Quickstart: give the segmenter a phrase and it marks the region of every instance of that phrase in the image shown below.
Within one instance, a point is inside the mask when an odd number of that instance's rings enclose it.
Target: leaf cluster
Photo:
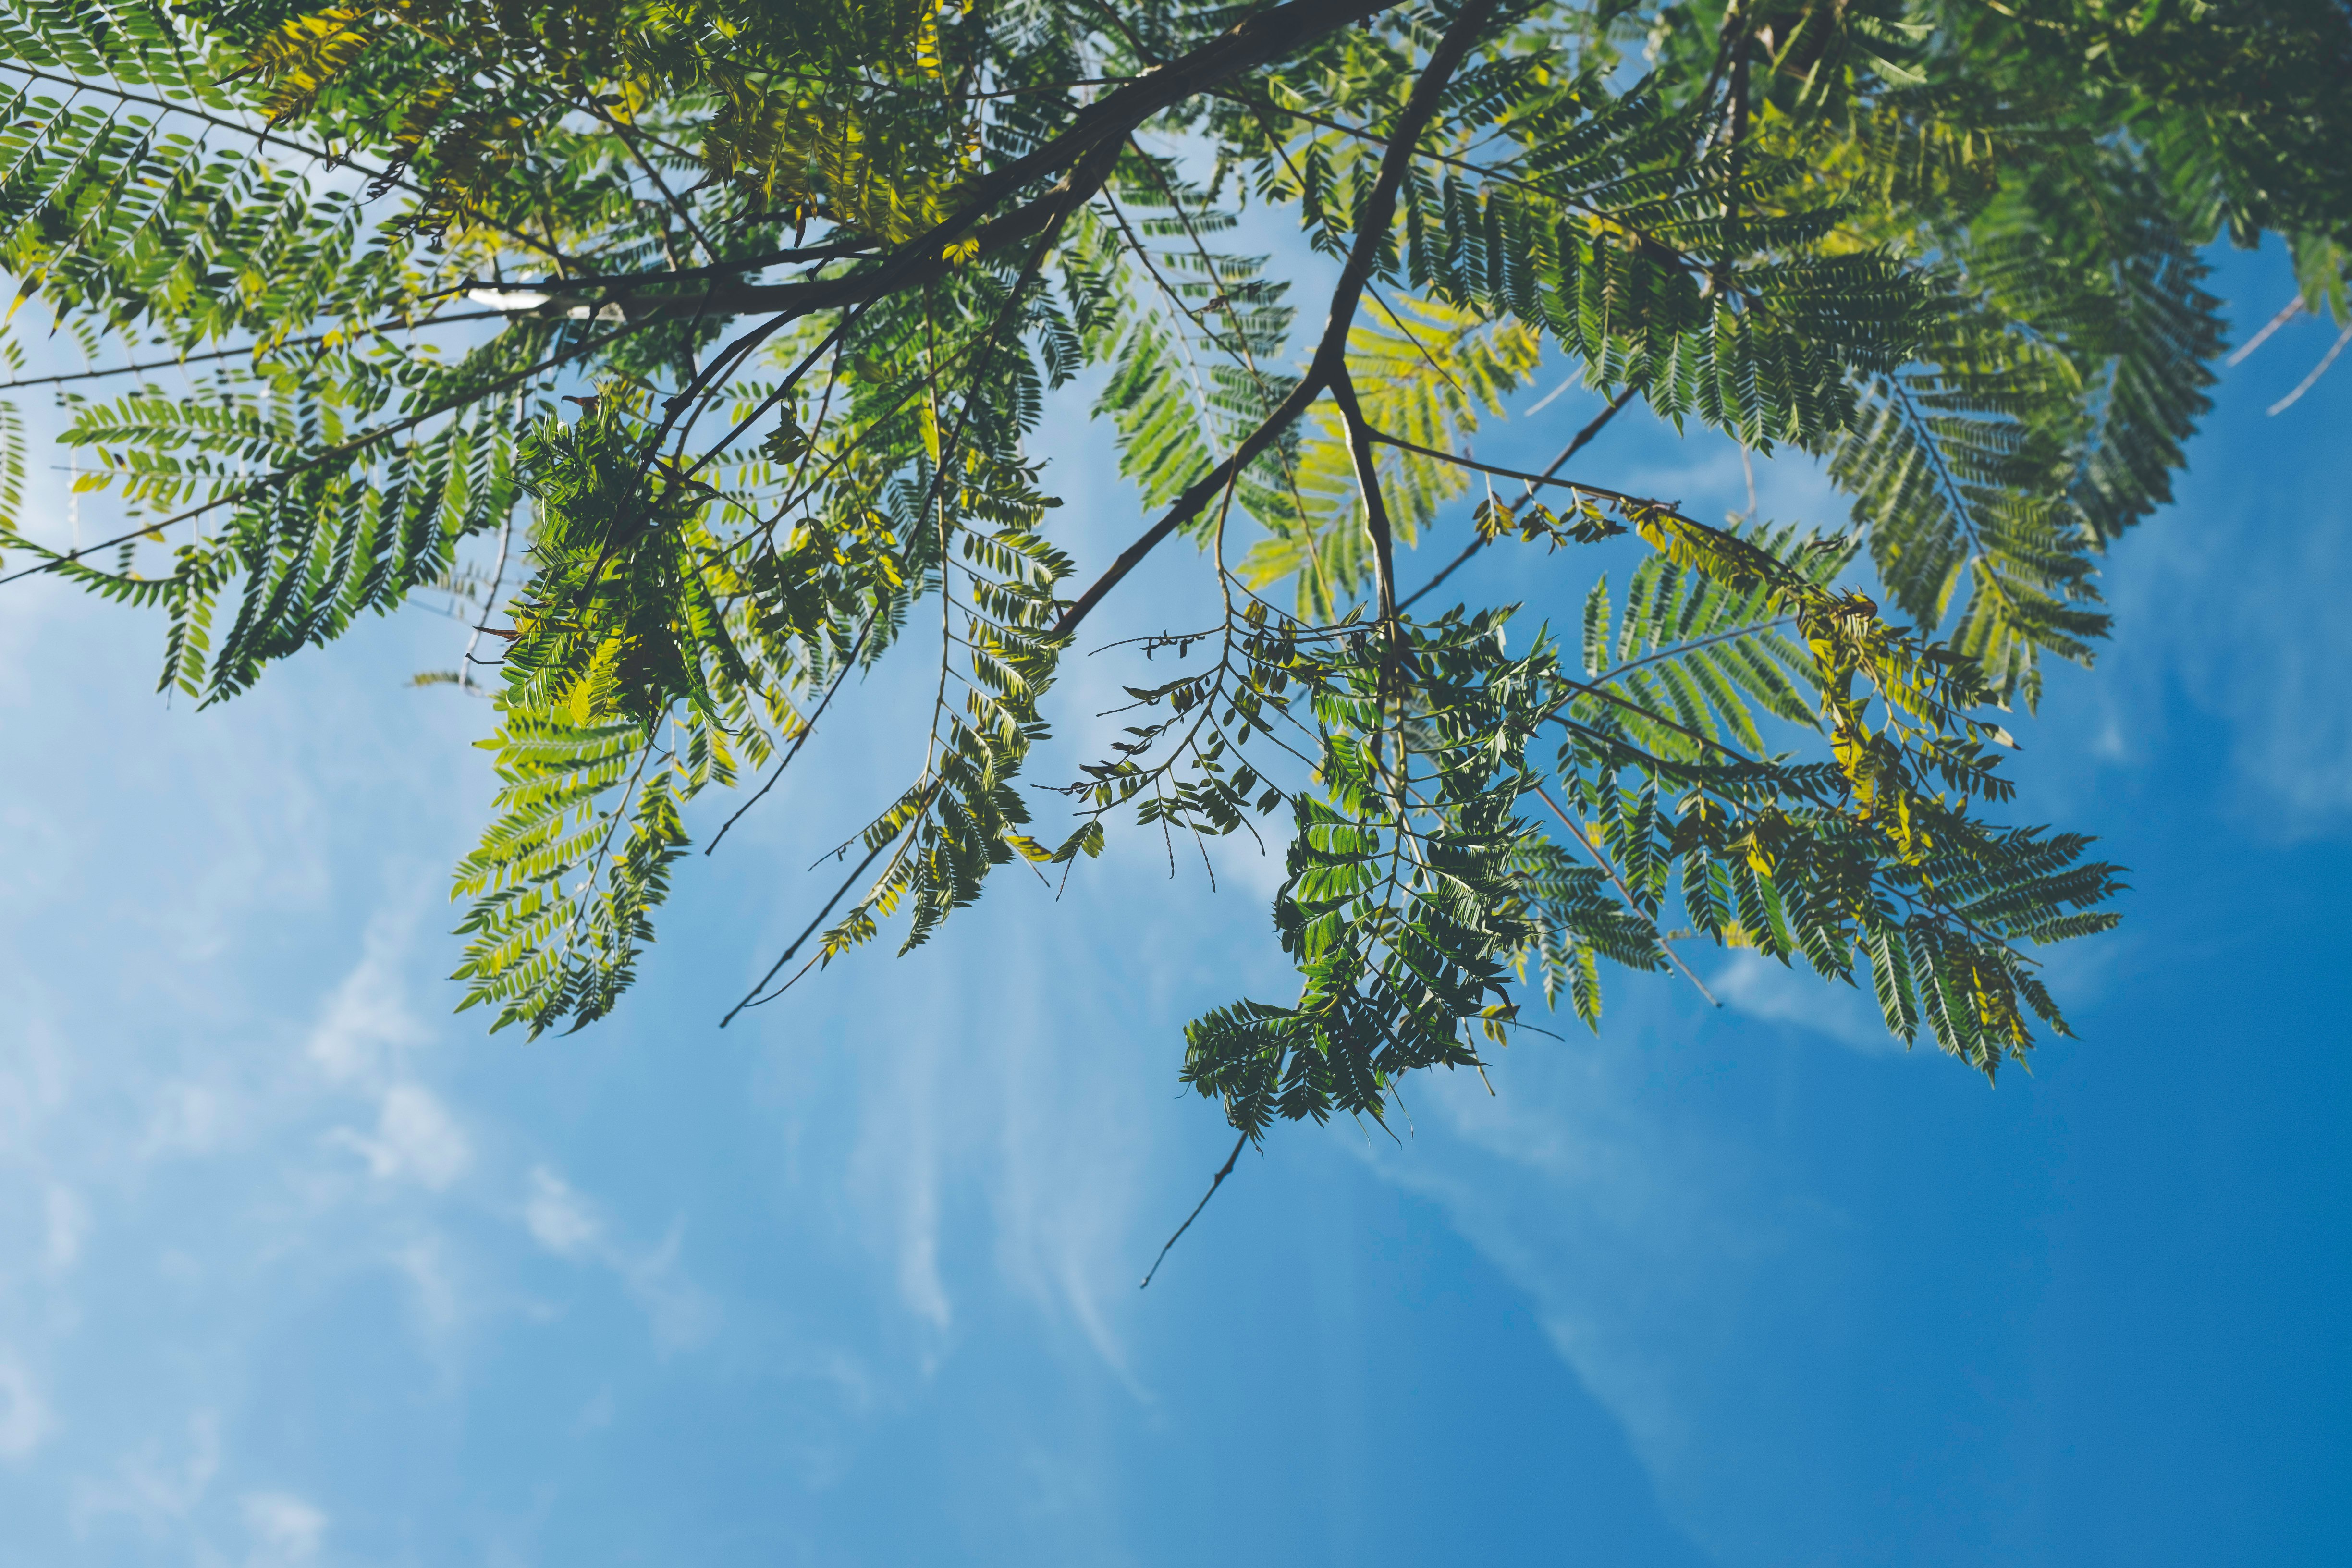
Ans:
[[[1528,986],[1599,1025],[1603,962],[1698,983],[1697,954],[1743,949],[1872,991],[1894,1036],[1932,1040],[1988,1076],[2064,1024],[2030,950],[2105,929],[2121,878],[2081,834],[2010,824],[2005,711],[2036,701],[2049,658],[2090,662],[2109,626],[2096,586],[2105,551],[2168,500],[2223,341],[2200,247],[2284,235],[2311,307],[2343,313],[2352,237],[2352,26],[2333,0],[2116,7],[2101,0],[1642,0],[1065,4],[1060,0],[602,0],[555,7],[448,0],[211,0],[77,7],[0,0],[0,267],[16,284],[9,333],[47,321],[89,364],[52,377],[84,491],[121,510],[122,534],[66,548],[21,520],[22,421],[0,405],[0,542],[16,562],[159,615],[167,691],[220,701],[359,617],[447,592],[471,626],[454,689],[489,700],[494,818],[458,871],[467,1001],[534,1034],[604,1016],[628,988],[687,849],[715,847],[886,658],[922,667],[921,762],[825,859],[846,872],[738,1011],[886,931],[911,949],[1015,863],[1068,878],[1124,823],[1202,844],[1289,824],[1275,923],[1297,993],[1217,1008],[1188,1029],[1185,1079],[1255,1139],[1279,1118],[1384,1117],[1412,1070],[1475,1068],[1520,1029]],[[1060,785],[1032,784],[1063,660],[1137,564],[1179,535],[1200,547],[1214,623],[1139,640],[1178,672],[1129,691],[1133,723]],[[1601,485],[1585,447],[1630,408],[1753,452],[1819,458],[1846,514],[1806,528],[1701,524],[1660,497]],[[1516,552],[1530,600],[1585,591],[1575,660],[1545,633],[1514,654],[1505,604],[1412,613],[1400,563],[1451,531],[1462,552]],[[1035,445],[1049,407],[1087,412],[1150,521],[1107,563],[1065,521]],[[1502,468],[1474,451],[1548,366],[1606,400],[1546,471]],[[707,789],[760,782],[713,829]]]

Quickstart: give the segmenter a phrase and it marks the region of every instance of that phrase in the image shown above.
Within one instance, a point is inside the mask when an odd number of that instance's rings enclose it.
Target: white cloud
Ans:
[[[436,1192],[447,1187],[467,1169],[472,1160],[470,1143],[447,1110],[429,1090],[410,1082],[392,1086],[383,1093],[376,1132],[370,1138],[344,1128],[331,1136],[366,1159],[374,1176],[381,1180],[411,1179]]]
[[[426,1035],[407,1005],[400,978],[400,959],[405,945],[405,919],[380,916],[368,929],[363,955],[335,992],[306,1045],[309,1056],[329,1078],[341,1081],[378,1081],[386,1074],[395,1050],[421,1043]]]
[[[462,1316],[458,1292],[448,1268],[439,1237],[430,1237],[413,1242],[400,1250],[394,1259],[400,1272],[409,1280],[418,1318],[428,1339],[440,1340],[455,1328]]]
[[[165,1460],[152,1443],[125,1460],[111,1481],[83,1481],[75,1488],[73,1510],[77,1528],[86,1528],[91,1520],[103,1515],[125,1515],[154,1532],[187,1516],[205,1497],[219,1469],[221,1454],[216,1417],[210,1411],[199,1411],[189,1419],[189,1447],[184,1461],[175,1464]]]
[[[1388,1179],[1438,1201],[1461,1234],[1534,1298],[1549,1338],[1596,1400],[1616,1417],[1672,1516],[1706,1541],[1727,1510],[1709,1499],[1718,1481],[1705,1425],[1716,1349],[1727,1344],[1752,1280],[1819,1227],[1835,1221],[1787,1194],[1768,1163],[1686,1111],[1668,1084],[1667,1045],[1634,1045],[1668,1014],[1661,986],[1643,992],[1622,985],[1609,1037],[1516,1047],[1489,1067],[1500,1096],[1491,1098],[1474,1076],[1440,1074],[1421,1085],[1413,1101],[1420,1134],[1403,1152],[1381,1142],[1364,1145],[1364,1157]]]
[[[327,1515],[314,1504],[290,1493],[270,1491],[249,1494],[242,1500],[242,1511],[255,1547],[249,1561],[257,1568],[290,1568],[316,1558],[329,1522]]]
[[[47,1028],[36,1021],[26,1028],[20,1015],[14,1045],[0,1055],[0,1150],[25,1151],[35,1145],[39,1129],[60,1110],[67,1100],[66,1055],[57,1047]]]
[[[0,1460],[16,1461],[28,1458],[42,1443],[53,1426],[49,1412],[23,1367],[11,1356],[0,1355]]]
[[[45,1233],[42,1266],[52,1275],[64,1274],[79,1260],[89,1221],[86,1206],[70,1188],[54,1183],[45,1194]]]
[[[939,1185],[935,1169],[912,1170],[904,1189],[898,1268],[900,1293],[910,1310],[938,1329],[945,1330],[951,1322],[952,1310],[940,1269],[938,1196]]]
[[[1138,1396],[1145,1395],[1117,1329],[1138,1275],[1136,1210],[1148,1143],[1138,1136],[1133,1089],[1103,1074],[1077,1071],[1048,1044],[1054,1031],[1034,990],[1023,987],[992,1004],[988,1016],[1003,1034],[1003,1056],[989,1065],[988,1075],[1000,1096],[999,1163],[991,1184],[999,1271],[1035,1302],[1073,1321],[1104,1364]],[[1111,1034],[1122,1021],[1107,1008],[1098,1033]],[[1080,1039],[1092,1033],[1082,1026],[1072,1032]],[[1023,954],[1024,963],[1039,963],[1034,952]]]
[[[1904,1043],[1888,1032],[1874,1003],[1856,988],[1822,978],[1808,968],[1790,968],[1755,952],[1740,952],[1710,982],[1712,989],[1731,1008],[1753,1017],[1808,1029],[1864,1054],[1900,1054]]]
[[[660,1247],[641,1258],[616,1257],[609,1260],[650,1321],[657,1348],[665,1352],[689,1349],[707,1342],[717,1327],[717,1310],[707,1296],[685,1276],[677,1262],[682,1247],[682,1229],[674,1226]]]
[[[2203,695],[2238,728],[2237,761],[2271,836],[2294,839],[2339,833],[2352,815],[2352,707],[2341,674],[2352,662],[2352,630],[2337,609],[2352,582],[2352,553],[2330,530],[2313,530],[2281,554],[2237,607],[2242,631],[2226,648],[2202,650],[2216,669],[2207,675]]]
[[[601,1388],[585,1405],[575,1420],[573,1430],[576,1436],[603,1430],[610,1426],[614,1419],[616,1406],[612,1388],[607,1385]]]
[[[229,1146],[244,1130],[247,1110],[236,1094],[213,1085],[188,1081],[163,1084],[153,1096],[142,1151],[149,1157],[210,1154]]]
[[[934,1115],[934,1098],[947,1068],[934,1036],[916,1035],[880,1066],[889,1076],[888,1086],[867,1100],[853,1163],[852,1184],[863,1206],[874,1212],[871,1234],[887,1247],[899,1300],[915,1317],[941,1331],[950,1326],[954,1312],[941,1272],[940,1252],[941,1157]]]
[[[523,1209],[528,1230],[541,1247],[557,1256],[576,1260],[585,1258],[597,1249],[602,1237],[602,1224],[584,1200],[557,1174],[543,1166],[533,1169],[530,1180],[530,1190]]]
[[[556,1173],[541,1165],[531,1172],[522,1216],[532,1237],[548,1252],[570,1261],[594,1265],[612,1271],[646,1313],[658,1348],[665,1352],[691,1348],[706,1342],[716,1330],[717,1311],[708,1297],[686,1276],[680,1265],[683,1230],[675,1225],[659,1246],[639,1254],[614,1240],[594,1207]]]
[[[2188,475],[2179,508],[2134,533],[2110,570],[2118,629],[2116,650],[2090,683],[2099,703],[2127,707],[2131,740],[2159,730],[2181,689],[2226,737],[2239,779],[2238,810],[2263,837],[2282,842],[2341,835],[2352,819],[2352,693],[2341,678],[2352,657],[2352,622],[2338,610],[2352,584],[2352,533],[2342,527],[2347,506],[2325,470],[2288,466],[2252,489],[2230,479]],[[2271,440],[2277,426],[2259,434],[2242,426],[2219,432],[2226,441]],[[2135,744],[2126,763],[2143,763],[2154,749]],[[2281,517],[2298,517],[2297,527],[2281,529]]]

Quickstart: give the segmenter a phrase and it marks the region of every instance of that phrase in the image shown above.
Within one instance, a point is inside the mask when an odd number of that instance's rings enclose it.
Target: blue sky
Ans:
[[[1600,1037],[1526,1038],[1476,1079],[1408,1084],[1405,1137],[1290,1127],[1241,1166],[1148,1293],[1134,1281],[1228,1146],[1213,1108],[1176,1091],[1181,1024],[1210,1004],[1282,988],[1263,864],[1225,853],[1220,890],[1132,831],[1061,900],[1010,876],[919,955],[856,957],[719,1034],[714,1021],[823,896],[803,868],[918,761],[919,694],[886,675],[718,855],[690,868],[625,1011],[583,1036],[530,1045],[455,1016],[446,879],[488,796],[481,707],[404,679],[450,662],[463,628],[427,613],[374,625],[211,713],[152,696],[157,628],[40,582],[9,589],[0,625],[0,1564],[1236,1563],[2134,1564],[2337,1562],[2351,1517],[2345,1107],[2352,1072],[2339,888],[2352,870],[2352,374],[2266,419],[2329,336],[2305,321],[2226,377],[2176,502],[2116,550],[2105,582],[2122,629],[2095,674],[2062,671],[2021,735],[2022,816],[2092,828],[2135,873],[2123,931],[2053,960],[2080,1034],[1991,1090],[1945,1058],[1889,1048],[1853,997],[1717,955],[1721,1014],[1658,980],[1619,980]],[[1745,504],[1736,450],[1630,420],[1594,447],[1590,475],[1707,511]],[[1081,561],[1103,560],[1138,524],[1095,445],[1062,423],[1054,486]],[[1492,554],[1463,587],[1561,618],[1585,584],[1574,560]],[[1182,625],[1207,589],[1198,560],[1171,557],[1118,592],[1125,626]],[[1591,410],[1579,393],[1481,438],[1495,460],[1548,455]],[[2288,295],[2278,258],[2227,256],[2216,279],[2244,331]],[[1806,468],[1760,466],[1766,514],[1834,523],[1843,513]],[[1092,735],[1122,673],[1107,656],[1059,688],[1065,736]]]

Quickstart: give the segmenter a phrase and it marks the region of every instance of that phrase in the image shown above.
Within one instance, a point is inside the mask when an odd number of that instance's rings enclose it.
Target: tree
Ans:
[[[1932,1040],[1989,1077],[2063,1021],[2029,949],[2108,928],[2119,875],[2080,834],[2001,825],[2003,709],[2037,700],[2043,659],[2092,660],[2103,550],[2167,499],[2223,338],[2199,247],[2284,234],[2311,307],[2344,319],[2352,231],[2352,23],[2337,0],[1468,0],[1099,5],[1094,0],[597,0],[559,6],[390,0],[312,10],[272,0],[102,5],[0,0],[8,100],[0,146],[0,253],[19,288],[100,368],[51,377],[89,489],[120,498],[129,531],[89,551],[39,543],[16,515],[26,447],[11,410],[5,540],[24,563],[162,617],[164,689],[209,704],[247,689],[268,664],[434,589],[478,607],[460,689],[493,668],[499,814],[459,868],[466,1000],[533,1033],[603,1017],[629,984],[707,788],[758,783],[709,839],[760,801],[857,675],[894,652],[938,666],[925,764],[844,851],[847,874],[740,1009],[888,928],[911,949],[1015,861],[1070,870],[1124,821],[1173,835],[1289,834],[1275,925],[1299,973],[1296,995],[1233,1001],[1187,1026],[1183,1078],[1255,1140],[1278,1117],[1381,1116],[1404,1073],[1461,1067],[1519,1027],[1529,986],[1598,1026],[1601,963],[1689,974],[1677,943],[1747,948],[1872,990],[1895,1036]],[[1057,667],[1137,563],[1181,533],[1219,590],[1213,624],[1142,639],[1178,672],[1132,696],[1129,737],[1071,783],[1027,784]],[[1636,400],[1662,418],[1822,458],[1853,510],[1834,531],[1703,521],[1567,465]],[[1024,446],[1048,393],[1087,374],[1150,521],[1115,561],[1081,565],[1053,541],[1050,479]],[[1627,581],[1591,587],[1576,646],[1505,635],[1510,606],[1446,605],[1446,577],[1476,551],[1570,552],[1627,535],[1650,552]],[[1475,461],[1468,438],[1550,350],[1607,402],[1540,474]],[[1289,279],[1223,245],[1244,206],[1283,214],[1328,265],[1299,329]],[[1434,531],[1467,541],[1410,592],[1399,552]]]

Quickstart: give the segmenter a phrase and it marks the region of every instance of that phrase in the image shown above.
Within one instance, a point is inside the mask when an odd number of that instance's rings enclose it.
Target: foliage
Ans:
[[[2283,234],[2310,307],[2343,316],[2352,237],[2352,22],[2336,0],[2114,7],[2104,1],[1334,0],[1077,6],[1049,0],[606,0],[541,8],[447,0],[201,0],[79,5],[0,0],[0,264],[16,282],[14,331],[47,319],[97,367],[52,377],[85,489],[117,498],[128,532],[86,551],[41,542],[18,523],[22,421],[7,408],[0,540],[18,562],[162,616],[164,689],[209,703],[247,689],[272,662],[437,588],[478,621],[457,689],[494,668],[496,817],[459,869],[466,1000],[535,1034],[602,1017],[627,989],[712,784],[771,787],[840,692],[905,643],[933,667],[925,763],[841,851],[863,858],[740,1010],[894,924],[912,948],[1014,862],[1074,870],[1121,820],[1209,838],[1289,825],[1275,924],[1298,993],[1216,1008],[1187,1027],[1184,1079],[1254,1139],[1279,1118],[1384,1115],[1414,1068],[1472,1068],[1519,1028],[1529,987],[1599,1026],[1603,963],[1696,976],[1685,953],[1741,948],[1871,991],[1895,1037],[1930,1039],[1989,1077],[2063,1024],[2030,948],[2105,929],[2119,878],[2079,834],[2004,825],[2003,709],[2036,701],[2049,658],[2089,663],[2108,626],[2095,585],[2102,552],[2168,499],[2223,336],[2200,247]],[[1144,640],[1181,672],[1133,698],[1127,738],[1066,784],[1027,784],[1060,661],[1134,564],[1179,532],[1199,542],[1223,611],[1214,626]],[[1816,457],[1852,507],[1836,529],[1704,524],[1662,500],[1558,475],[1602,424],[1637,401],[1675,426]],[[1397,554],[1445,531],[1563,575],[1562,551],[1611,566],[1587,595],[1575,656],[1499,605],[1412,615]],[[1090,400],[1152,522],[1124,553],[1082,578],[1029,443],[1053,397]],[[1543,475],[1479,462],[1472,442],[1547,363],[1567,365],[1609,405]],[[1252,210],[1296,228],[1314,267],[1230,248]],[[1057,794],[1075,820],[1046,832],[1034,808]]]

